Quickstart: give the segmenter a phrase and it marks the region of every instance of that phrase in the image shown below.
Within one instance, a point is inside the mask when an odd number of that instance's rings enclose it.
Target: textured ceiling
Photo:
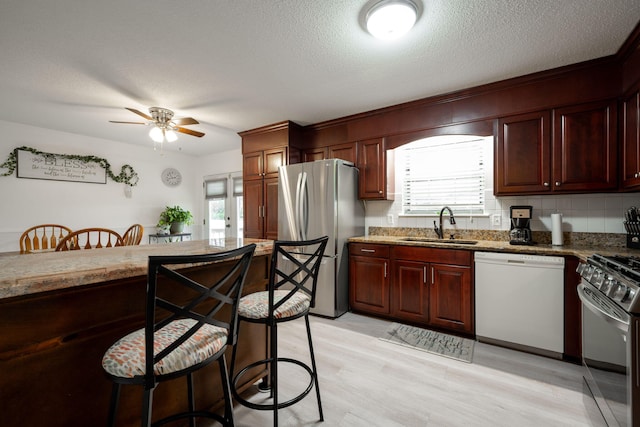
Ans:
[[[111,124],[109,120],[137,121],[138,117],[123,108],[130,107],[146,112],[149,106],[169,107],[179,116],[192,116],[202,123],[189,128],[207,133],[202,139],[182,135],[173,146],[192,156],[239,148],[238,132],[289,119],[305,125],[596,58],[615,54],[640,20],[639,0],[421,0],[421,15],[414,29],[405,37],[393,42],[381,42],[362,31],[362,8],[375,0],[135,0],[84,1],[70,0],[3,0],[0,4],[0,119],[73,133],[137,144],[151,144],[144,126]]]

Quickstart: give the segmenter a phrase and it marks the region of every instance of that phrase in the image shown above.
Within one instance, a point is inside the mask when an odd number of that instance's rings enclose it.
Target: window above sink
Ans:
[[[493,154],[493,137],[462,135],[447,135],[421,139],[395,149],[396,167],[396,181],[401,182],[402,194],[402,216],[410,216],[437,215],[442,206],[449,206],[457,213],[464,215],[485,215],[485,188],[492,188]]]

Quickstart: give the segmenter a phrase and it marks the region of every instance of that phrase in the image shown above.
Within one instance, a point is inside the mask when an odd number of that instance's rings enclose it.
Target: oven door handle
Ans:
[[[608,313],[604,311],[594,303],[590,297],[585,293],[584,288],[584,284],[581,283],[577,288],[577,291],[579,298],[585,307],[587,308],[596,315],[612,325],[616,328],[626,333],[629,329],[630,321],[629,319],[623,319],[615,317]]]

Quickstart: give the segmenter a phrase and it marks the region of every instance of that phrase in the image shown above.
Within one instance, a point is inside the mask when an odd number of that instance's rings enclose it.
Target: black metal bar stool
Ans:
[[[226,426],[234,426],[230,385],[225,356],[227,346],[235,346],[237,339],[237,306],[256,245],[252,244],[241,248],[214,254],[179,256],[149,256],[145,327],[125,336],[110,347],[103,357],[102,365],[113,383],[109,417],[109,425],[114,427],[121,385],[132,384],[144,386],[141,425],[145,427],[151,426],[153,391],[160,382],[183,376],[187,376],[188,410],[157,421],[152,425],[161,425],[178,419],[189,418],[191,427],[195,426],[195,419],[202,417],[214,419]],[[218,360],[225,402],[223,416],[209,411],[195,411],[192,372]],[[212,263],[226,261],[221,278],[196,281],[180,273],[177,269],[186,264]]]
[[[323,416],[316,365],[309,321],[309,309],[314,307],[316,287],[319,269],[328,240],[327,236],[317,239],[302,241],[275,241],[272,253],[268,290],[247,295],[240,299],[238,332],[242,321],[265,324],[267,329],[268,357],[250,364],[243,368],[235,375],[236,348],[233,349],[231,362],[232,392],[237,402],[252,409],[273,411],[274,426],[278,426],[278,410],[292,405],[303,399],[315,385],[320,418],[323,422]],[[311,366],[299,360],[278,356],[277,327],[279,323],[291,321],[303,317],[305,321],[311,362]],[[294,397],[284,402],[278,402],[278,367],[279,363],[291,363],[303,368],[309,374],[310,382],[306,389]],[[268,372],[269,403],[250,402],[239,395],[237,386],[242,376],[250,370],[263,364]]]

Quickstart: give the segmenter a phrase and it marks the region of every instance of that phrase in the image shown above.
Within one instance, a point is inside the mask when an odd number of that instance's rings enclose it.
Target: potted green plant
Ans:
[[[190,211],[185,210],[178,206],[172,206],[174,207],[167,206],[163,212],[162,211],[157,225],[160,230],[166,230],[167,227],[170,227],[170,234],[177,234],[182,233],[185,225],[191,225],[193,222],[193,217]]]

